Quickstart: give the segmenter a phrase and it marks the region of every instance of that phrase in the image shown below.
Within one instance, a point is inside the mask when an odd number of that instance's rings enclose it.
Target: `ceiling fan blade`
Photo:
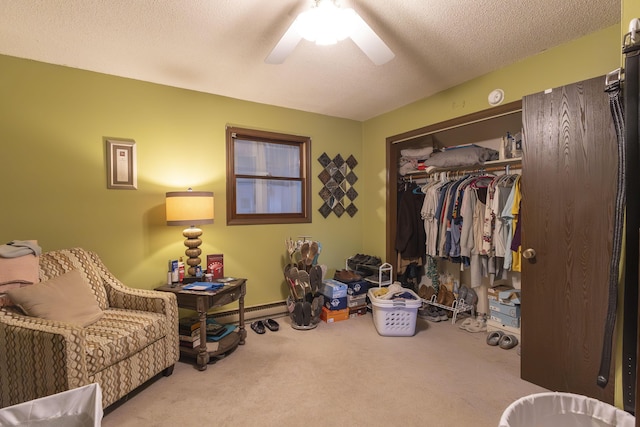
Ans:
[[[354,30],[350,36],[354,42],[370,59],[375,65],[381,65],[389,61],[395,57],[395,55],[379,36],[375,33],[365,21],[354,11],[353,15]]]
[[[294,21],[265,60],[266,63],[273,64],[282,64],[288,56],[295,48],[301,40],[302,38],[295,27],[297,21]]]

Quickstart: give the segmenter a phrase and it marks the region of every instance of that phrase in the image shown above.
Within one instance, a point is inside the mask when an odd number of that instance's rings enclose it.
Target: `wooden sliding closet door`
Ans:
[[[603,390],[595,384],[599,368],[607,304],[609,262],[612,250],[613,214],[617,165],[616,137],[603,78],[593,79],[525,97],[523,101],[524,150],[522,192],[522,249],[532,248],[533,258],[522,260],[522,329],[521,378],[554,391],[565,391],[593,397],[608,403],[613,403],[614,389],[613,362],[608,386]]]

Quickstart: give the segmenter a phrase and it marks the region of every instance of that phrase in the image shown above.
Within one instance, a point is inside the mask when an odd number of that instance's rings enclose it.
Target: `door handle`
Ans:
[[[526,259],[531,260],[535,259],[536,255],[536,251],[532,248],[527,248],[522,252],[522,256]]]

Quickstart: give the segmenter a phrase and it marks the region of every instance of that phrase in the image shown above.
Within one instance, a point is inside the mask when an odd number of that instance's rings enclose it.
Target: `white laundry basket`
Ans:
[[[499,427],[635,427],[635,417],[628,413],[611,405],[586,396],[568,393],[556,392],[544,392],[530,395],[520,398],[508,406],[501,416]]]
[[[422,301],[416,293],[409,289],[402,290],[412,295],[414,299],[394,299],[386,300],[381,298],[377,298],[373,291],[377,288],[370,288],[368,291],[368,296],[372,304],[373,322],[378,333],[383,336],[411,336],[415,335],[417,312],[422,305]]]

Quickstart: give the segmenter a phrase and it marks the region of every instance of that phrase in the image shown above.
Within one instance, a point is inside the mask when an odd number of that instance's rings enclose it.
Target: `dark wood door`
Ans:
[[[609,382],[605,389],[598,387],[596,381],[599,368],[607,305],[609,262],[612,250],[613,214],[617,165],[616,137],[603,78],[593,79],[525,97],[523,101],[524,150],[522,190],[522,248],[535,250],[535,258],[522,260],[522,335],[521,378],[554,391],[565,391],[593,397],[608,403],[613,403],[614,389],[613,362]]]

